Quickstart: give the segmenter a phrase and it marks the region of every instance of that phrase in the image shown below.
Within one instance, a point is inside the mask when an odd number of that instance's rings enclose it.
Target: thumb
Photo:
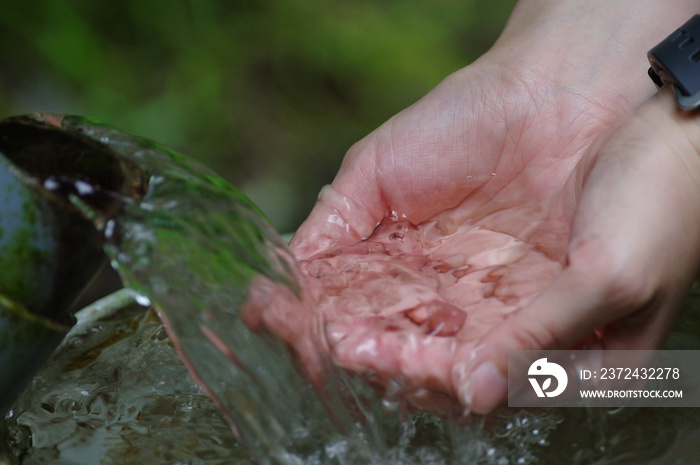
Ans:
[[[507,391],[508,350],[555,350],[571,348],[597,329],[616,319],[615,302],[608,298],[610,287],[600,284],[599,278],[590,281],[593,273],[583,273],[570,266],[547,290],[531,303],[509,317],[502,323],[486,334],[470,353],[456,354],[457,359],[465,362],[455,364],[453,379],[461,402],[473,412],[481,414],[489,412],[506,399]]]
[[[376,225],[381,219],[372,213],[371,209],[351,195],[346,195],[333,185],[328,185],[322,188],[317,201],[309,216],[297,230],[290,244],[292,250],[298,259],[303,260],[310,259],[319,252],[329,252],[338,247],[349,245],[370,236]]]

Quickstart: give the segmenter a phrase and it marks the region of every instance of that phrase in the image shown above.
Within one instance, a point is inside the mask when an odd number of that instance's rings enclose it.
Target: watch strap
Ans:
[[[669,83],[674,87],[678,104],[682,107],[688,109],[694,109],[700,107],[700,15],[695,15],[677,30],[649,51],[647,56],[651,65],[649,75],[658,87]]]

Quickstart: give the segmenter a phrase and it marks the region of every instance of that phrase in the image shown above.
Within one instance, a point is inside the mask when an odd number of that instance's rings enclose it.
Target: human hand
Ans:
[[[451,76],[418,103],[398,115],[351,149],[333,185],[322,192],[319,202],[291,244],[309,276],[309,289],[325,318],[331,354],[338,365],[374,375],[379,379],[398,378],[414,390],[414,400],[420,403],[427,393],[440,392],[456,397],[475,412],[490,410],[504,395],[503,365],[507,348],[551,348],[572,345],[608,321],[596,314],[612,295],[601,295],[593,308],[585,291],[569,295],[582,301],[570,302],[565,291],[573,292],[572,283],[560,289],[562,280],[571,279],[583,289],[606,284],[599,292],[621,285],[620,280],[604,281],[574,265],[568,251],[573,219],[579,205],[583,177],[595,156],[578,163],[594,139],[638,102],[618,88],[592,88],[559,73],[554,84],[546,67],[535,65],[556,61],[531,56],[539,50],[531,41],[523,40],[524,48],[512,55],[512,42],[507,39],[475,64]],[[572,315],[561,307],[541,307],[542,298],[553,295],[579,309]],[[664,309],[679,295],[683,286],[673,282]],[[474,369],[488,359],[491,368],[474,375]],[[531,314],[536,316],[521,332],[518,325]],[[511,344],[501,340],[503,336],[516,337]],[[553,326],[546,319],[561,314]]]
[[[307,287],[325,319],[332,359],[342,367],[365,373],[374,372],[376,380],[401,379],[408,387],[414,403],[423,406],[439,402],[434,392],[461,397],[460,388],[466,385],[467,369],[479,339],[511,313],[527,304],[561,273],[576,196],[568,177],[591,140],[615,117],[577,95],[547,96],[548,89],[524,89],[511,70],[484,62],[449,78],[420,102],[389,121],[350,151],[334,184],[324,190],[313,213],[295,237],[292,247],[309,276]],[[397,231],[404,236],[399,242],[390,239]],[[374,229],[385,218],[391,219],[374,233]]]
[[[678,309],[697,274],[700,255],[700,236],[696,230],[700,220],[700,121],[695,113],[684,113],[675,107],[671,89],[663,89],[614,129],[604,134],[588,151],[575,170],[575,191],[580,199],[577,204],[566,254],[567,262],[562,272],[544,292],[480,340],[472,364],[474,368],[465,388],[466,402],[477,412],[489,412],[506,396],[503,378],[507,372],[507,350],[540,349],[567,349],[596,331],[586,342],[597,348],[621,350],[659,348],[669,331]]]

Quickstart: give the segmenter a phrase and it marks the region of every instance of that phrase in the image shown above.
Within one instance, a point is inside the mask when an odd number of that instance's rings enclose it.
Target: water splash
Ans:
[[[27,464],[83,464],[108,463],[119,464],[198,463],[217,464],[243,463],[247,456],[238,444],[218,410],[189,375],[177,356],[160,321],[153,310],[147,310],[132,302],[128,294],[122,292],[113,303],[113,296],[78,314],[79,323],[33,381],[31,387],[14,405],[6,421],[8,429],[3,436],[8,437],[12,450],[11,456]]]
[[[57,117],[22,121],[40,131],[64,131],[76,137],[97,141],[113,153],[124,176],[110,187],[68,174],[57,175],[55,167],[38,174],[45,188],[65,196],[104,232],[108,254],[138,302],[155,305],[172,337],[168,337],[152,310],[125,303],[80,324],[8,414],[2,431],[9,444],[8,459],[25,464],[46,463],[60,464],[93,463],[97,455],[103,463],[163,463],[388,464],[461,464],[614,463],[662,457],[670,447],[677,452],[700,431],[696,409],[654,409],[653,419],[648,419],[643,409],[616,411],[567,409],[540,411],[500,411],[485,419],[439,419],[426,413],[410,414],[390,387],[382,397],[356,376],[328,368],[324,384],[314,387],[298,368],[297,361],[284,342],[260,330],[254,317],[256,306],[269,305],[273,296],[285,301],[290,324],[301,318],[317,318],[303,299],[297,266],[285,245],[254,205],[220,178],[187,159],[152,143],[78,117]],[[320,320],[304,336],[311,344],[326,345]],[[176,359],[173,345],[177,346],[208,398]],[[659,423],[666,423],[661,441],[649,441]],[[227,427],[232,425],[245,450]]]

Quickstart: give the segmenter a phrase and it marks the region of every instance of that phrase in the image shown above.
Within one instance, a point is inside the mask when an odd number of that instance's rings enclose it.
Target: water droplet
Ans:
[[[193,400],[190,400],[182,402],[176,404],[176,408],[177,410],[182,412],[198,410],[202,407],[201,406],[198,402],[191,401]]]
[[[94,189],[93,186],[83,181],[77,181],[73,184],[80,195],[88,195],[94,193]]]
[[[60,187],[60,183],[53,179],[53,178],[50,177],[46,179],[45,180],[43,184],[44,188],[48,190],[56,190]]]
[[[135,301],[140,305],[144,307],[148,307],[152,306],[152,303],[150,299],[146,296],[142,294],[140,294],[134,291],[133,294],[132,292]]]
[[[386,399],[386,398],[382,400],[382,405],[387,412],[396,412],[398,411],[400,406],[400,402],[396,399]]]
[[[114,219],[111,219],[106,222],[104,229],[104,232],[105,238],[109,239],[113,237],[114,231],[116,227],[116,223]],[[116,265],[113,261],[112,266],[116,268]]]

